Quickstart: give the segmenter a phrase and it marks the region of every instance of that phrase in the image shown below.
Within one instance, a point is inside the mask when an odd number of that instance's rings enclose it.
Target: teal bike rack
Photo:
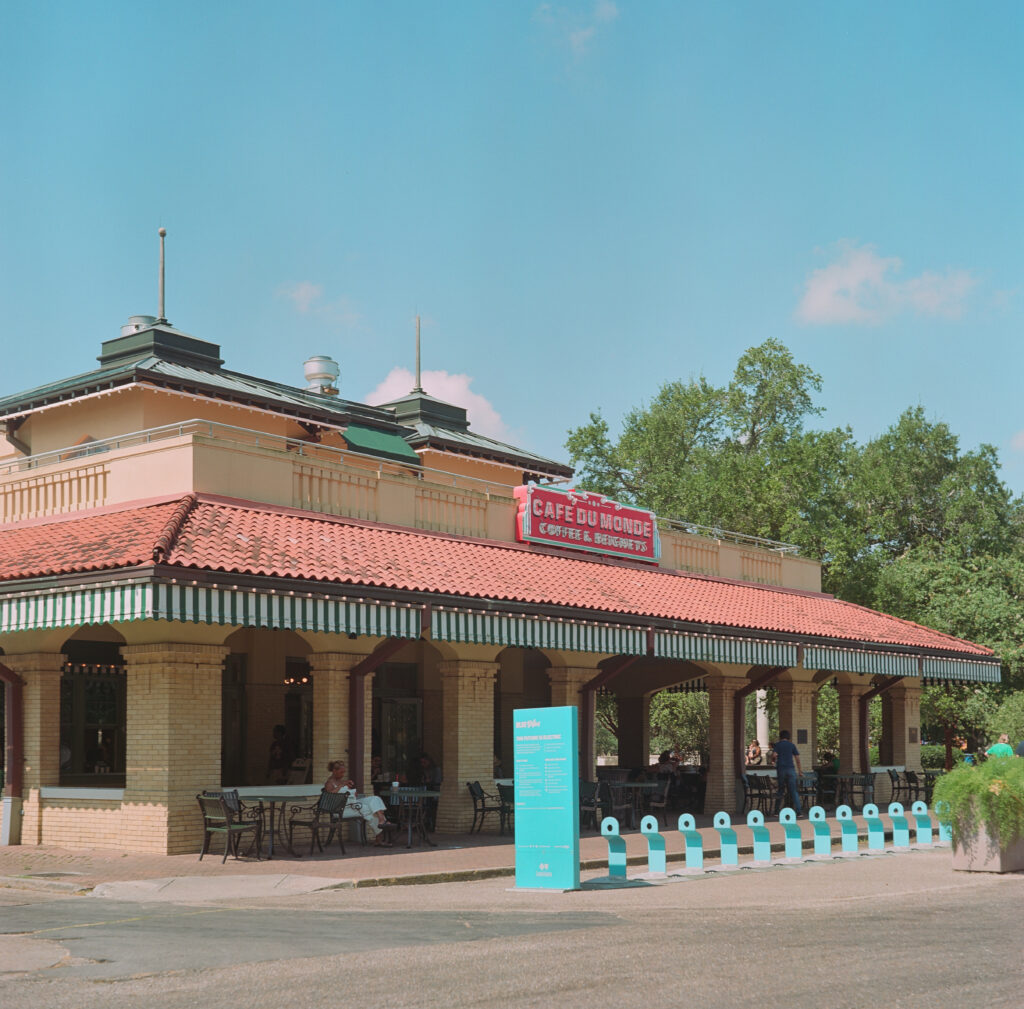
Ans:
[[[835,815],[841,829],[841,850],[845,853],[856,853],[858,849],[858,834],[857,827],[852,818],[852,811],[850,806],[844,804],[837,807]]]
[[[654,816],[648,815],[643,817],[640,827],[642,835],[646,838],[648,846],[648,872],[653,873],[665,874],[667,861],[666,856],[666,845],[664,837],[658,831],[658,822]]]
[[[771,850],[769,830],[764,824],[764,813],[759,810],[752,810],[747,814],[746,823],[753,836],[753,861],[758,862],[767,862],[771,860]]]
[[[832,839],[831,829],[826,819],[826,813],[823,807],[815,805],[811,807],[808,814],[814,833],[814,852],[815,856],[831,855]]]
[[[728,813],[721,811],[714,815],[713,824],[714,829],[718,832],[720,841],[720,859],[722,866],[738,866],[738,848],[736,831],[731,827],[731,820]]]
[[[919,799],[912,804],[911,811],[915,821],[916,833],[916,844],[931,846],[933,839],[933,833],[931,817],[928,811],[927,804]]]
[[[802,859],[802,837],[800,828],[796,821],[796,812],[790,807],[784,807],[779,814],[779,822],[783,828],[785,839],[785,858],[790,859]]]
[[[620,837],[618,820],[614,817],[605,817],[601,824],[601,833],[607,841],[609,850],[608,861],[609,869],[608,878],[626,879],[626,844],[624,838]]]
[[[703,841],[702,835],[696,830],[695,819],[692,814],[681,814],[678,820],[678,829],[683,837],[685,849],[685,865],[687,869],[703,870],[704,864]]]
[[[866,822],[868,833],[868,850],[884,850],[884,828],[878,814],[878,806],[873,803],[866,803],[861,812]]]
[[[949,806],[947,802],[940,801],[935,803],[934,810],[939,820],[938,839],[939,842],[952,842],[952,835],[951,822],[949,818]]]
[[[888,805],[888,814],[892,821],[893,827],[893,848],[908,848],[910,844],[910,833],[909,822],[905,814],[902,804],[898,802],[893,802]]]

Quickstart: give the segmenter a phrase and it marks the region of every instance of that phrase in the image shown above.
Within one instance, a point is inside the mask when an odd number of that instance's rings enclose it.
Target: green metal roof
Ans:
[[[381,405],[394,410],[397,421],[416,432],[405,439],[415,447],[432,447],[505,463],[520,468],[527,474],[548,477],[572,477],[573,469],[569,466],[469,430],[466,410],[422,393],[413,393],[405,397]]]
[[[352,450],[401,462],[420,465],[420,458],[400,435],[355,425],[350,425],[343,431],[343,437]]]
[[[342,428],[352,449],[408,463],[421,463],[413,448],[428,446],[520,468],[527,478],[571,477],[573,470],[569,466],[470,431],[465,409],[417,392],[390,403],[371,406],[223,369],[219,345],[205,342],[159,322],[140,330],[103,343],[99,369],[0,398],[0,419],[17,417],[50,404],[73,400],[81,396],[134,383],[144,383],[268,409],[308,423]]]

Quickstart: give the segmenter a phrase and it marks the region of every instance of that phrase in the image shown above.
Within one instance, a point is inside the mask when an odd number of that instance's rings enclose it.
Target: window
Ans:
[[[125,780],[126,676],[117,644],[93,642],[68,641],[64,649],[68,660],[62,668],[60,696],[60,784],[70,786],[124,787]]]

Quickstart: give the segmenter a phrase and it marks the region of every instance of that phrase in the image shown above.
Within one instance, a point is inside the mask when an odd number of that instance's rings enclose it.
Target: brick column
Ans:
[[[779,729],[789,729],[792,741],[800,751],[802,768],[809,771],[814,763],[815,749],[814,729],[816,700],[816,689],[813,683],[799,682],[775,681],[779,702]],[[805,733],[805,738],[801,743],[801,732]]]
[[[583,667],[551,666],[548,671],[550,682],[550,702],[552,707],[565,706],[575,706],[578,710],[578,726],[582,727],[584,713],[582,709],[583,699],[581,687],[600,672],[598,667],[587,668]],[[595,780],[596,754],[592,748],[589,753],[580,752],[579,763],[579,775],[584,780]],[[596,691],[591,691],[587,695],[591,709],[591,717],[595,719]],[[581,748],[583,743],[581,730],[580,737]]]
[[[648,766],[650,755],[650,725],[649,720],[650,698],[643,696],[618,696],[619,721],[619,767],[644,768]]]
[[[898,685],[891,688],[882,697],[890,702],[891,732],[891,762],[896,765],[903,765],[909,770],[921,772],[920,713],[921,689],[919,685],[905,681],[905,685]]]
[[[871,683],[867,680],[854,683],[838,683],[839,719],[839,728],[840,744],[839,748],[840,774],[860,773],[860,751],[859,698],[870,689]]]
[[[39,787],[58,785],[60,768],[60,691],[61,669],[66,657],[59,653],[26,653],[2,656],[4,665],[24,679],[23,697],[24,713],[24,766],[21,844],[40,845],[42,836],[42,815]]]
[[[705,679],[709,697],[710,758],[704,809],[707,814],[723,811],[734,813],[737,809],[736,751],[733,723],[735,693],[750,682],[744,677],[709,676]]]
[[[122,836],[126,849],[144,852],[175,854],[200,850],[202,838],[201,819],[195,797],[202,789],[218,788],[221,783],[221,712],[222,666],[228,647],[165,641],[157,644],[123,646],[121,651],[126,663],[127,692],[126,784],[122,809]]]
[[[438,664],[442,682],[443,733],[444,745],[442,760],[442,795],[439,803],[437,826],[438,832],[459,833],[468,831],[472,821],[473,807],[465,782],[491,778],[493,771],[494,743],[494,693],[499,664],[488,660],[445,660]]]
[[[310,653],[308,659],[313,675],[313,753],[312,782],[325,781],[328,776],[326,768],[329,761],[339,758],[351,763],[349,732],[349,671],[366,657],[365,655],[335,652]],[[367,696],[372,698],[371,677],[367,676]],[[368,740],[370,733],[370,720],[368,716],[366,722]],[[369,757],[363,766],[369,770]]]

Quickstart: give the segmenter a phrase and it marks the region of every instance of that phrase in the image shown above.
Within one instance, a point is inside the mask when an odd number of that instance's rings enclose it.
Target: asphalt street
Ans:
[[[952,873],[948,850],[783,867],[643,887],[562,894],[511,891],[507,879],[419,886],[332,890],[284,897],[183,904],[137,902],[0,890],[0,1004],[6,1009],[83,1007],[289,1006],[486,1007],[640,1007],[706,1004],[749,1007],[770,1002],[792,1007],[1018,1006],[1024,985],[1024,877]]]

